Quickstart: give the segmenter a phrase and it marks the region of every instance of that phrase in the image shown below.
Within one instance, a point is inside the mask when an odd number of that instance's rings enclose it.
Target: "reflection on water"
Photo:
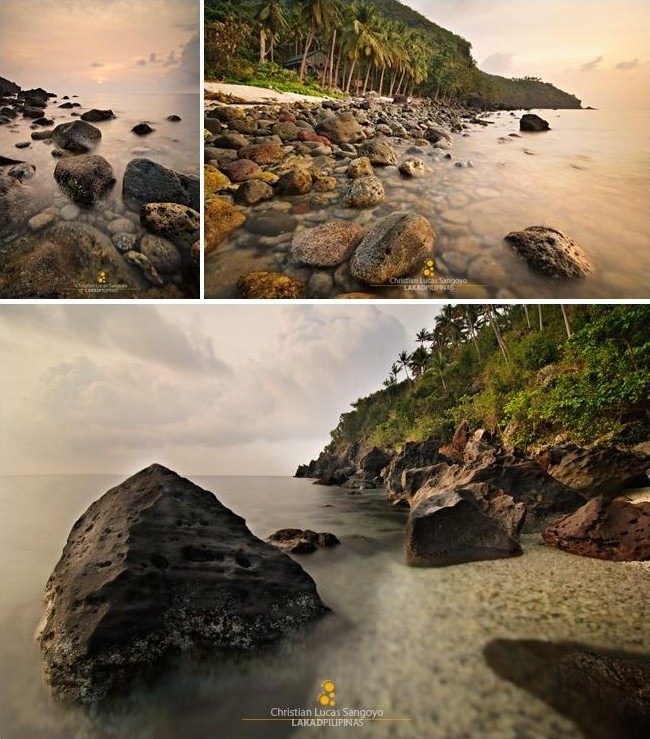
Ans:
[[[427,177],[410,180],[400,177],[395,167],[376,168],[375,173],[383,179],[388,201],[372,210],[350,211],[339,204],[319,210],[311,196],[290,198],[299,229],[344,216],[365,224],[399,209],[423,215],[430,220],[437,235],[435,250],[437,276],[464,279],[469,283],[448,293],[409,291],[399,288],[375,288],[368,291],[378,298],[516,298],[641,298],[649,296],[650,242],[650,166],[649,113],[645,111],[623,111],[550,110],[537,112],[550,122],[551,132],[529,133],[519,132],[519,114],[499,113],[489,115],[490,126],[471,125],[468,136],[454,135],[453,159],[445,159],[445,152],[425,147],[416,155],[424,159],[429,170]],[[565,232],[582,245],[596,267],[596,273],[585,280],[555,280],[531,271],[502,240],[506,233],[533,225],[548,225]],[[206,260],[206,295],[213,297],[236,297],[234,285],[238,276],[247,270],[282,268],[284,242],[277,247],[277,253],[241,228],[220,251]],[[412,146],[412,141],[391,140],[401,156]],[[455,167],[456,162],[471,161],[472,167]],[[260,209],[278,206],[266,202]]]
[[[210,658],[199,664],[182,660],[163,673],[153,685],[140,687],[94,716],[52,704],[41,683],[39,656],[31,637],[40,614],[42,587],[56,562],[71,525],[90,503],[122,477],[5,478],[2,495],[2,737],[9,739],[81,737],[242,737],[339,737],[341,729],[293,728],[283,722],[245,723],[243,717],[265,717],[273,706],[313,708],[322,680],[335,680],[338,707],[382,709],[386,716],[409,718],[407,723],[370,722],[350,730],[363,739],[476,737],[533,739],[539,737],[580,738],[578,727],[527,686],[495,672],[486,662],[484,650],[495,639],[576,641],[595,649],[615,649],[637,653],[650,651],[649,614],[650,564],[613,563],[577,557],[539,545],[537,535],[523,537],[524,557],[433,569],[405,567],[400,537],[406,513],[388,507],[380,491],[365,491],[359,496],[290,478],[194,477],[196,483],[217,493],[220,500],[246,518],[250,529],[261,538],[284,526],[331,531],[343,540],[342,546],[298,558],[317,582],[320,595],[334,611],[312,628],[262,654],[242,659]]]

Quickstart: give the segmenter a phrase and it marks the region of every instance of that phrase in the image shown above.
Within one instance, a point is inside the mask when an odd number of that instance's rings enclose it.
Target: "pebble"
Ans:
[[[126,218],[117,218],[117,219],[110,221],[107,226],[108,231],[112,234],[121,233],[130,233],[135,231],[135,225],[130,219]]]
[[[63,220],[69,221],[77,218],[80,212],[80,208],[75,204],[69,203],[61,208],[60,214]]]
[[[56,214],[51,212],[42,212],[32,217],[28,222],[28,226],[31,231],[34,232],[40,231],[52,223],[56,219]]]
[[[137,238],[135,234],[127,233],[119,233],[114,235],[110,238],[113,244],[120,252],[125,253],[135,249]]]
[[[333,287],[333,280],[332,275],[325,271],[321,270],[316,270],[311,275],[308,281],[307,286],[309,297],[318,298],[325,298],[330,297]]]

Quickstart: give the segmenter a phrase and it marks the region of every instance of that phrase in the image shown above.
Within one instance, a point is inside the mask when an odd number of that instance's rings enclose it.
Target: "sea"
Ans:
[[[550,123],[551,131],[539,133],[519,132],[519,121],[524,111],[496,112],[481,117],[487,125],[470,124],[463,134],[453,134],[453,148],[434,152],[431,146],[407,155],[413,141],[390,139],[400,156],[418,156],[425,161],[429,173],[420,179],[401,178],[394,167],[376,168],[375,173],[383,180],[387,201],[371,210],[343,208],[337,201],[318,207],[310,196],[290,198],[300,228],[314,226],[323,221],[344,218],[366,224],[398,210],[428,217],[436,234],[433,275],[430,288],[419,273],[414,275],[420,286],[374,287],[366,290],[375,298],[516,299],[626,299],[650,297],[650,110],[611,110],[532,110]],[[503,236],[533,225],[553,226],[573,238],[586,252],[596,271],[585,279],[558,280],[534,271],[511,250]],[[274,252],[267,244],[260,248],[259,238],[240,229],[206,261],[206,296],[211,297],[236,297],[235,282],[242,272],[257,269],[282,269],[287,243],[280,243]],[[335,284],[329,298],[348,289]],[[272,200],[259,208],[275,207]],[[305,199],[312,203],[305,213]]]
[[[245,657],[179,661],[160,672],[153,684],[135,686],[125,697],[95,712],[53,703],[43,683],[34,632],[43,609],[42,590],[60,555],[71,526],[91,502],[126,476],[4,476],[1,501],[1,690],[0,733],[3,739],[186,738],[270,739],[348,736],[372,739],[540,739],[576,739],[583,735],[575,723],[535,693],[553,667],[539,660],[531,677],[527,644],[550,645],[568,640],[590,648],[650,654],[650,563],[614,563],[578,557],[541,545],[538,534],[523,537],[523,557],[442,568],[409,568],[404,564],[403,535],[406,513],[390,506],[379,489],[355,493],[289,477],[189,476],[246,519],[252,532],[263,539],[284,526],[334,532],[343,542],[338,548],[295,557],[315,580],[320,595],[333,612],[302,632],[288,635],[275,649]],[[315,710],[325,682],[333,683],[337,711],[372,711],[375,718],[353,727],[294,726],[291,720],[269,720],[277,710]]]

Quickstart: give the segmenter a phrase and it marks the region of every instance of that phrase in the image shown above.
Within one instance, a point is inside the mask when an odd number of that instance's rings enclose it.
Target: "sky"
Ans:
[[[570,2],[554,0],[512,0],[505,2],[480,0],[403,0],[406,4],[440,25],[462,36],[471,43],[473,56],[483,71],[508,77],[537,76],[580,98],[585,106],[604,108],[650,108],[650,3],[645,0],[634,2]]]
[[[342,412],[349,411],[351,402],[380,388],[400,350],[415,348],[414,336],[421,327],[432,328],[438,307],[421,301],[407,305],[150,305],[13,305],[0,307],[0,458],[2,474],[131,474],[155,461],[184,474],[293,474],[297,466],[315,457],[326,443]]]
[[[137,92],[198,92],[200,75],[199,0],[0,0],[0,74],[24,88],[42,87],[59,95],[85,94],[99,91],[132,93]]]

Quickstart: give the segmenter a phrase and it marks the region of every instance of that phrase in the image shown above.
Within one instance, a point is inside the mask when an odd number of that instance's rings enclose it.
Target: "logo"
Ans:
[[[106,272],[102,270],[98,272],[96,280],[98,284],[105,284],[107,281],[107,276]]]
[[[335,683],[329,679],[321,683],[322,692],[318,696],[317,703],[322,706],[336,706],[335,700],[336,696],[335,693]]]
[[[422,269],[422,275],[426,278],[432,278],[435,273],[435,260],[431,258],[426,260]]]

